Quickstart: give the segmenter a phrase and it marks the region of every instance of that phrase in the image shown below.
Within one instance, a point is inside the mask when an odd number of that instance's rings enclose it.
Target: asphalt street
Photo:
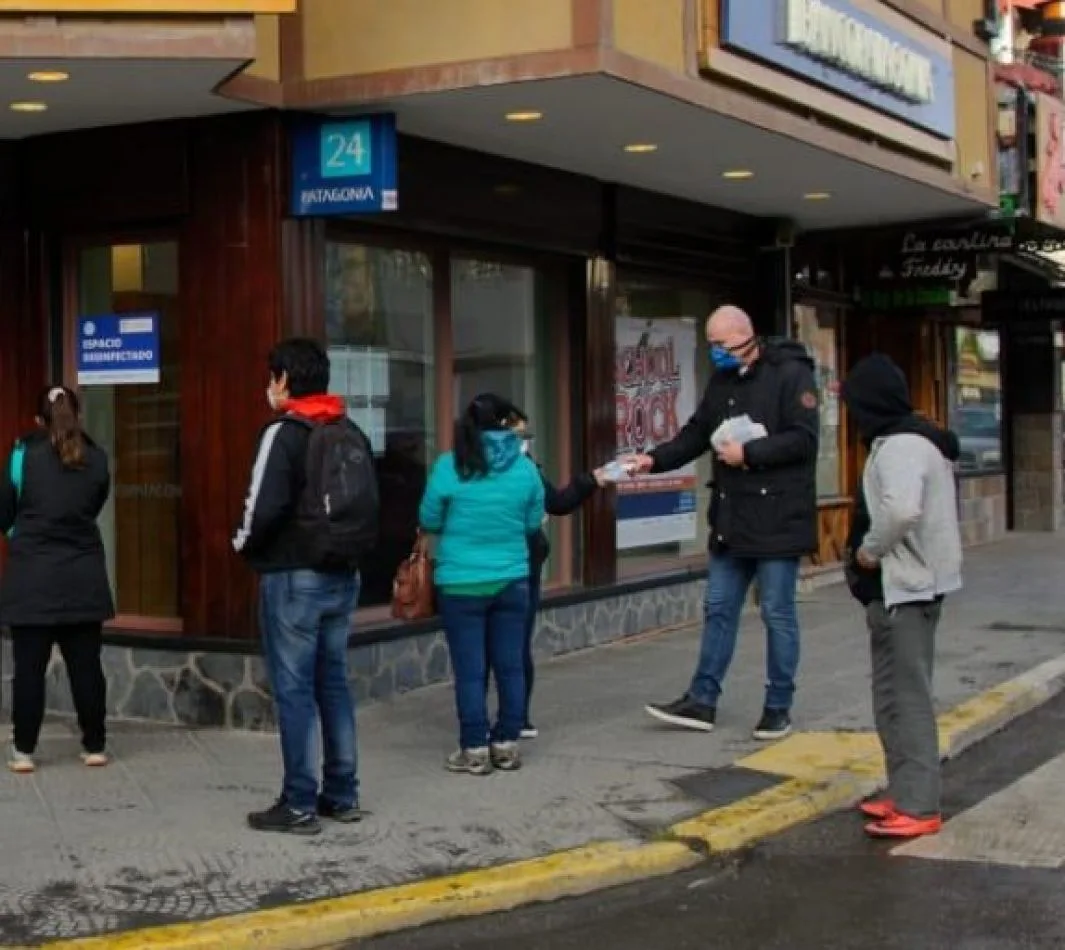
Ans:
[[[732,950],[855,950],[957,948],[964,950],[1065,947],[1061,868],[1065,860],[1065,811],[1060,802],[1065,770],[1065,696],[1060,696],[948,764],[945,773],[945,828],[941,835],[904,848],[866,840],[856,813],[837,814],[795,829],[736,858],[711,862],[691,873],[579,899],[385,937],[358,944],[367,950],[534,950],[587,950],[594,947],[628,950],[728,948]]]

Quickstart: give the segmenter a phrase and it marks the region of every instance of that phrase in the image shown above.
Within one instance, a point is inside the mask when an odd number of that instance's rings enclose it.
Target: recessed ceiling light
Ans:
[[[47,110],[48,106],[44,102],[24,101],[11,103],[9,107],[13,112],[34,113],[43,112]]]
[[[512,183],[502,183],[495,185],[493,189],[494,193],[500,196],[509,197],[520,193],[521,189],[519,185]]]
[[[637,154],[642,154],[651,153],[657,151],[659,146],[653,143],[632,143],[624,146],[624,151],[628,153]]]
[[[510,122],[534,122],[543,118],[543,113],[539,111],[530,110],[526,111],[516,111],[510,112],[505,115],[506,120]]]
[[[746,180],[754,177],[754,172],[747,169],[731,169],[722,173],[722,177],[728,180]]]
[[[830,199],[832,197],[831,193],[822,191],[817,191],[813,192],[809,192],[803,195],[804,200],[811,201],[821,201]]]
[[[42,83],[55,83],[67,81],[70,78],[69,73],[57,70],[43,70],[39,71],[30,72],[27,77],[30,81]]]

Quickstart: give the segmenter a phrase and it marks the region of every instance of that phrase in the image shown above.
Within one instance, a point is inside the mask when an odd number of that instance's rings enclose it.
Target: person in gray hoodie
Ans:
[[[940,758],[933,694],[935,636],[945,597],[962,589],[962,561],[954,464],[960,453],[956,435],[913,413],[904,372],[887,355],[872,354],[857,363],[843,384],[842,395],[855,426],[869,449],[848,547],[847,574],[853,593],[864,603],[871,640],[874,718],[885,757],[888,785],[886,796],[864,802],[860,810],[872,820],[865,830],[874,837],[911,838],[938,832],[942,824],[940,812]]]

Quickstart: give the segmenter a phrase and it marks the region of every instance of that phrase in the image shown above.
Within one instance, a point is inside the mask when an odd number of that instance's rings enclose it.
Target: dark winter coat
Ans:
[[[574,513],[596,490],[597,484],[593,476],[587,473],[579,475],[563,488],[558,488],[551,483],[540,468],[540,474],[545,494],[545,510],[548,515],[559,517]],[[546,532],[542,529],[528,538],[530,569],[534,575],[539,573],[550,554],[550,545]]]
[[[799,557],[817,550],[816,465],[820,423],[813,361],[800,343],[783,341],[766,343],[759,359],[746,370],[715,371],[695,412],[675,438],[651,451],[655,472],[672,472],[711,450],[710,438],[724,420],[747,414],[753,422],[764,424],[769,436],[746,444],[744,467],[728,466],[714,458],[709,514],[711,550],[726,551],[734,556],[764,558]]]
[[[65,469],[47,433],[42,430],[25,437],[20,493],[12,482],[10,456],[0,474],[0,531],[14,530],[9,543],[9,555],[0,586],[0,623],[9,626],[63,625],[104,622],[114,616],[114,605],[107,573],[105,552],[97,521],[111,489],[107,455],[94,442],[88,441],[84,468]]]

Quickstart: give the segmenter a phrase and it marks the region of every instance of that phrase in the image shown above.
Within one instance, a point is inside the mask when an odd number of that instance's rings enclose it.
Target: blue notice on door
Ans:
[[[78,324],[77,378],[80,385],[156,384],[160,382],[160,359],[159,314],[155,312],[104,315],[80,318]]]

